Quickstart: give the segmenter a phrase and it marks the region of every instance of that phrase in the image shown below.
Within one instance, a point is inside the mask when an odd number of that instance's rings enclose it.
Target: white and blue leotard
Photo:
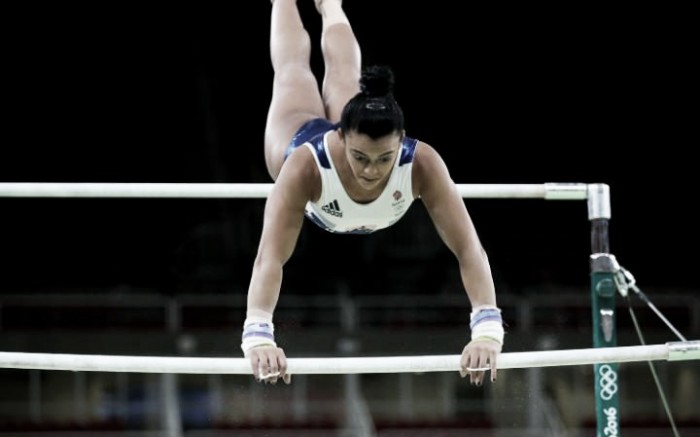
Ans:
[[[305,210],[306,217],[325,230],[336,233],[352,233],[357,234],[370,233],[391,226],[404,216],[415,199],[412,190],[412,167],[417,140],[404,137],[400,147],[400,152],[386,186],[378,198],[368,203],[358,203],[352,200],[344,189],[332,160],[326,140],[328,134],[336,129],[337,125],[323,119],[316,119],[308,122],[299,130],[292,140],[287,150],[286,157],[297,147],[304,146],[311,150],[320,173],[322,188],[320,198],[315,202],[308,201]]]

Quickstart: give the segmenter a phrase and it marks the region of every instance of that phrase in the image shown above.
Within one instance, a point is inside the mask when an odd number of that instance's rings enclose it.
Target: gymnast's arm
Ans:
[[[500,318],[500,310],[497,310],[495,288],[487,255],[483,248],[463,200],[443,160],[431,146],[420,142],[416,150],[413,172],[414,191],[422,200],[441,238],[458,260],[461,278],[473,310],[487,308],[496,310]],[[496,355],[501,352],[502,340],[495,339],[486,341],[482,338],[477,341],[472,340],[465,348],[462,355],[462,376],[466,376],[468,368],[491,368],[491,379],[496,380]],[[484,372],[469,372],[472,383],[481,384]]]
[[[320,184],[316,167],[308,162],[314,159],[305,148],[300,148],[289,156],[282,169],[266,202],[263,223],[263,228],[248,290],[246,319],[242,343],[244,353],[250,360],[253,373],[260,379],[266,379],[264,375],[273,375],[279,372],[280,377],[289,382],[286,372],[287,363],[284,351],[274,343],[274,330],[272,318],[280,293],[284,266],[294,251],[304,219],[304,209],[306,204],[312,197],[313,188]],[[273,376],[269,382],[276,382],[277,378]]]

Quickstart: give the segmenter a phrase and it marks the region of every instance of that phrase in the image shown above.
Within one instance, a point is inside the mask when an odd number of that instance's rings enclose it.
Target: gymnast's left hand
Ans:
[[[245,355],[249,360],[251,365],[251,369],[256,381],[266,383],[276,384],[279,378],[287,384],[291,383],[291,375],[287,373],[287,358],[282,348],[276,346],[266,345],[251,348]]]
[[[481,386],[484,380],[487,371],[490,371],[491,382],[495,382],[497,378],[497,358],[502,349],[502,344],[494,339],[485,339],[482,338],[473,340],[464,347],[460,361],[460,374],[462,378],[469,376],[471,384]]]

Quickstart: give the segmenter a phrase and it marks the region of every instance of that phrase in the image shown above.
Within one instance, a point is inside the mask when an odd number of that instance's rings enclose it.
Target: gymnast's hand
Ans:
[[[283,349],[275,346],[264,345],[251,348],[245,355],[249,360],[251,365],[251,369],[256,381],[266,383],[276,384],[279,379],[283,380],[286,384],[290,384],[291,380],[291,375],[287,373],[287,359]]]
[[[497,377],[497,358],[502,348],[502,344],[494,339],[489,339],[479,338],[472,341],[465,346],[462,353],[460,363],[460,374],[462,378],[469,376],[471,384],[479,386],[482,385],[486,372],[490,369],[491,382],[495,382]]]

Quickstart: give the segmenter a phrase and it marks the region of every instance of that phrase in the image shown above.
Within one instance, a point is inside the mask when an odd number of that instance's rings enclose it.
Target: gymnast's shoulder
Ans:
[[[415,151],[415,155],[413,160],[412,181],[414,194],[417,197],[422,196],[433,187],[439,187],[443,184],[452,182],[446,165],[442,157],[434,147],[422,141],[418,141]]]
[[[292,152],[287,158],[275,183],[285,190],[292,190],[299,194],[303,194],[307,201],[316,199],[320,196],[321,188],[321,180],[318,168],[314,163],[313,153],[306,147],[299,147]]]

